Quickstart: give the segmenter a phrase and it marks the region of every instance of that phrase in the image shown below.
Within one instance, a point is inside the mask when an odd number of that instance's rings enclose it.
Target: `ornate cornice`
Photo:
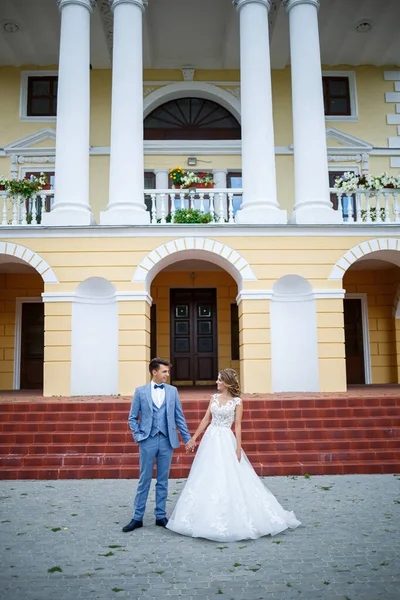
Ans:
[[[249,4],[253,4],[255,3],[260,4],[266,7],[268,11],[270,11],[273,0],[232,0],[234,5],[236,6],[238,10],[242,9],[245,5]]]
[[[94,8],[96,4],[96,0],[57,0],[57,3],[60,10],[62,10],[65,6],[70,5],[79,5],[83,7],[88,9],[91,12]]]
[[[309,4],[313,6],[318,10],[320,6],[320,0],[282,0],[283,4],[285,7],[287,12],[288,12],[293,8],[298,5],[307,4]]]
[[[121,4],[130,4],[138,6],[143,12],[144,12],[148,4],[148,0],[110,0],[110,5],[112,10],[115,10],[116,7]]]

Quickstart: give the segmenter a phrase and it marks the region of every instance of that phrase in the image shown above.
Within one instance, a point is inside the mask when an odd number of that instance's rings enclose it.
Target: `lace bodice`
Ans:
[[[237,405],[241,404],[241,399],[237,397],[233,398],[225,404],[221,405],[219,403],[219,394],[215,394],[212,398],[211,405],[210,410],[211,408],[212,420],[211,425],[220,427],[224,427],[231,428],[235,418],[235,409]]]

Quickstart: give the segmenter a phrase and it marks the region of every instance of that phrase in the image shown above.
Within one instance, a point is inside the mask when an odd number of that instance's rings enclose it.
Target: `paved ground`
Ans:
[[[400,475],[356,475],[352,476],[279,477],[268,479],[268,486],[286,508],[294,509],[303,526],[274,538],[266,537],[258,540],[224,544],[182,537],[155,526],[152,515],[153,501],[148,508],[144,528],[131,534],[122,534],[121,527],[131,519],[131,498],[138,482],[125,480],[13,481],[0,483],[0,600],[155,599],[180,596],[188,600],[213,599],[222,595],[228,600],[285,599],[399,600],[400,593]],[[171,481],[169,506],[172,510],[184,481]]]

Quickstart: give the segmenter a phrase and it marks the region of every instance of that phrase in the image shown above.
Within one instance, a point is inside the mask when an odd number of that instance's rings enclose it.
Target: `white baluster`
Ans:
[[[381,209],[380,204],[379,196],[379,192],[377,192],[374,194],[376,201],[376,209],[375,207],[376,213],[376,222],[378,223],[382,223]]]
[[[348,217],[348,222],[350,223],[354,223],[354,215],[353,200],[352,196],[345,196],[347,197]]]
[[[175,204],[175,194],[170,194],[171,213],[171,223],[174,223],[175,221],[175,213],[176,209]]]
[[[14,195],[12,197],[12,225],[18,225],[18,207],[19,197],[18,197]]]
[[[7,202],[8,198],[6,193],[4,194],[2,194],[3,207],[2,212],[2,225],[7,225]]]
[[[384,192],[384,219],[383,219],[385,223],[387,222],[391,222],[390,210],[389,199],[390,194],[388,192]]]
[[[210,212],[212,218],[211,221],[212,222],[214,221],[214,217],[215,213],[214,208],[214,192],[211,192],[210,195],[210,208],[209,212]]]
[[[195,204],[194,197],[195,193],[192,191],[190,191],[189,194],[189,199],[190,197],[189,203],[189,207],[190,209],[194,209],[195,208]]]
[[[31,219],[31,223],[32,225],[36,225],[38,224],[37,219],[37,196],[35,195],[32,199],[32,204]]]
[[[152,224],[156,224],[157,222],[157,216],[156,199],[156,195],[157,194],[153,193],[151,195],[151,222]]]
[[[337,194],[337,210],[342,216],[343,218],[343,212],[342,195],[343,195],[342,193],[338,191]]]
[[[185,209],[185,193],[181,192],[180,195],[180,209]]]
[[[228,207],[229,223],[234,223],[233,204],[233,193],[228,193]]]
[[[41,223],[43,215],[47,212],[47,204],[46,199],[47,201],[47,195],[45,194],[41,194],[40,197],[41,201],[40,205],[41,209]]]
[[[218,221],[220,224],[225,223],[224,212],[224,194],[220,192],[219,194],[218,192],[219,198],[219,221]]]
[[[357,223],[361,224],[362,222],[361,202],[361,194],[358,192],[357,191],[355,195],[356,207],[356,219]]]
[[[26,207],[27,202],[27,198],[23,197],[18,200],[20,200],[19,207],[19,211],[18,220],[21,225],[27,225],[27,205]],[[33,203],[34,199],[33,198],[29,198],[29,204]]]
[[[395,191],[393,193],[393,205],[394,221],[397,222],[395,223],[400,222],[400,214],[398,200],[398,193],[399,192]]]
[[[166,217],[165,196],[166,196],[164,192],[163,194],[159,195],[161,196],[160,205],[160,210],[161,224],[166,224]]]
[[[372,222],[371,217],[371,207],[370,200],[371,194],[369,190],[366,190],[365,193],[366,202],[365,215],[365,222],[370,223]]]
[[[204,205],[204,192],[200,192],[199,194],[200,198],[200,208],[199,210],[203,213],[205,212]]]

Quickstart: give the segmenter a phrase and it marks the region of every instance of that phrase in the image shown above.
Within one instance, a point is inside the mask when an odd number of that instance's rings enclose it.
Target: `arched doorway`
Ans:
[[[42,294],[44,290],[44,282],[53,283],[58,283],[56,276],[45,260],[39,255],[23,246],[7,242],[0,242],[0,333],[2,350],[0,354],[0,389],[4,390],[19,389],[31,389],[39,390],[43,389],[44,339],[44,306],[42,300]]]
[[[398,355],[396,345],[396,299],[400,283],[400,266],[396,265],[400,257],[393,257],[391,251],[377,251],[357,260],[346,272],[343,279],[343,286],[346,291],[344,302],[344,315],[346,375],[348,385],[369,384],[383,384],[398,383]]]

